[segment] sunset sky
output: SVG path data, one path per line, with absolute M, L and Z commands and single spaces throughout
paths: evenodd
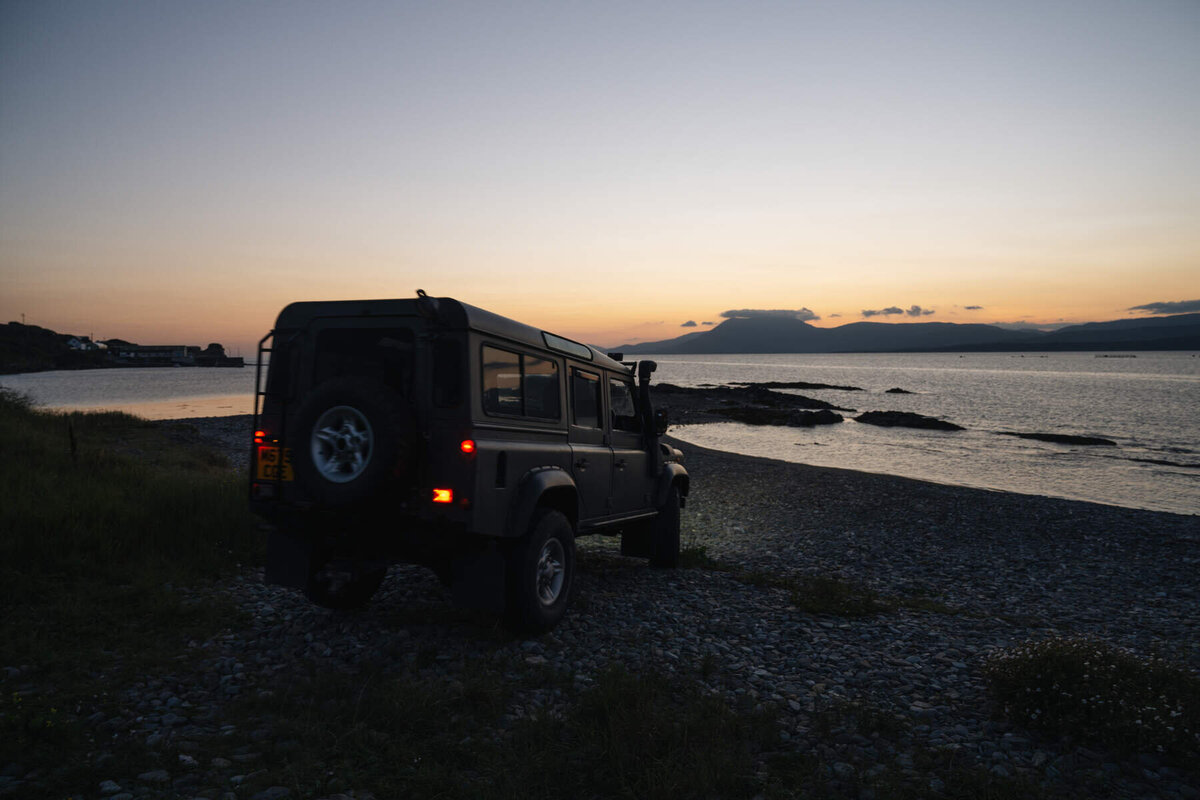
M 697 3 L 69 2 L 0 2 L 0 322 L 21 319 L 58 330 L 161 344 L 221 342 L 246 354 L 289 300 L 445 294 L 578 339 L 604 345 L 677 336 L 735 309 L 803 309 L 822 327 L 865 319 L 1049 323 L 1123 318 L 1136 306 L 1200 299 L 1200 4 L 1197 0 Z

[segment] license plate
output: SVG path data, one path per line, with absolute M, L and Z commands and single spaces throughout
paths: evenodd
M 294 477 L 291 464 L 291 449 L 284 449 L 281 459 L 280 448 L 272 446 L 258 446 L 256 465 L 256 478 L 264 480 L 273 480 L 292 481 Z

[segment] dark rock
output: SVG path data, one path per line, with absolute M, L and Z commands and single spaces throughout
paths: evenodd
M 698 400 L 708 405 L 729 400 L 745 405 L 754 405 L 775 408 L 792 408 L 825 409 L 840 411 L 852 411 L 822 400 L 779 392 L 757 386 L 728 386 L 709 388 L 689 388 L 664 383 L 652 387 L 652 394 L 657 408 L 661 403 L 674 407 L 689 400 Z
M 885 391 L 885 393 L 890 394 L 913 394 L 915 393 L 898 387 L 894 387 Z
M 732 420 L 752 425 L 787 425 L 792 416 L 793 412 L 783 410 L 741 406 L 708 409 L 708 413 L 719 415 Z
M 797 427 L 812 427 L 818 425 L 842 423 L 844 417 L 827 409 L 822 409 L 817 411 L 799 410 L 792 411 L 743 406 L 732 407 L 708 409 L 708 413 L 719 415 L 737 421 L 753 425 L 783 425 Z
M 908 427 L 934 430 L 955 431 L 965 430 L 964 428 L 953 423 L 935 418 L 908 412 L 886 411 L 873 411 L 865 413 L 854 419 L 858 422 L 886 427 Z
M 792 412 L 787 424 L 791 426 L 806 427 L 813 427 L 817 425 L 834 424 L 844 422 L 844 417 L 829 410 L 825 409 L 816 411 L 802 411 Z
M 1044 433 L 1029 433 L 1001 432 L 1001 435 L 1012 436 L 1020 438 L 1062 444 L 1069 444 L 1095 446 L 1116 446 L 1116 442 L 1104 438 Z
M 861 387 L 836 385 L 798 381 L 785 382 L 774 381 L 770 382 L 734 382 L 730 385 L 758 388 L 773 389 L 795 389 L 818 390 L 863 391 Z

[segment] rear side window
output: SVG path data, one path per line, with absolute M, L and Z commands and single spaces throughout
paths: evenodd
M 556 421 L 561 415 L 558 365 L 554 361 L 485 345 L 482 349 L 483 357 L 483 407 L 486 413 L 513 416 L 522 416 Z
M 601 383 L 598 375 L 577 369 L 573 369 L 571 384 L 572 423 L 580 427 L 601 428 L 600 411 L 601 407 L 600 394 Z

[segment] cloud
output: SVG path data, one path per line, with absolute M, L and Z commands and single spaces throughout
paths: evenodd
M 1187 301 L 1156 302 L 1130 307 L 1128 311 L 1146 311 L 1152 314 L 1174 314 L 1200 311 L 1200 299 Z
M 711 326 L 715 324 L 713 321 L 704 321 L 701 325 L 707 326 Z
M 806 308 L 795 310 L 761 310 L 751 309 L 729 310 L 721 312 L 720 316 L 727 319 L 740 319 L 770 317 L 788 317 L 804 321 L 821 319 L 814 312 Z
M 842 317 L 842 314 L 838 313 L 835 313 L 828 316 L 831 318 L 838 318 Z
M 965 306 L 964 309 L 973 311 L 978 310 L 983 310 L 983 307 L 978 305 L 973 305 L 969 306 Z
M 697 323 L 693 320 L 688 320 L 680 325 L 680 327 L 690 328 L 691 327 L 697 327 Z
M 926 309 L 914 304 L 909 309 L 904 309 L 894 306 L 876 310 L 865 309 L 861 311 L 861 315 L 865 318 L 869 318 L 875 316 L 883 316 L 906 315 L 912 317 L 928 316 L 934 314 L 935 310 Z

